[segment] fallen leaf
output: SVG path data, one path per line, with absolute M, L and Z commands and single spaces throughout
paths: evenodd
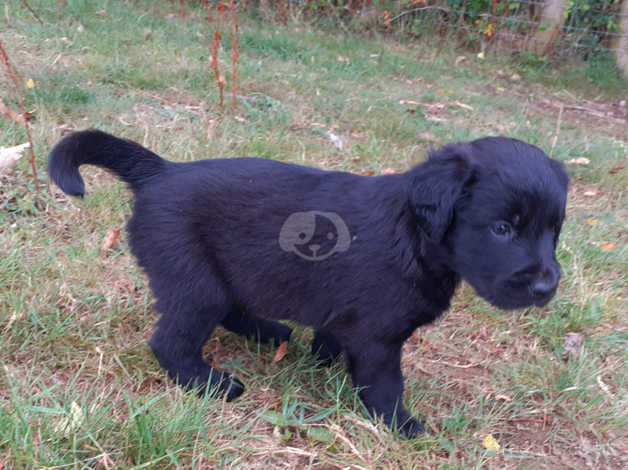
M 0 102 L 0 113 L 4 114 L 5 115 L 15 122 L 19 124 L 23 124 L 25 120 L 24 115 L 18 113 L 12 109 L 8 107 L 1 101 Z
M 26 83 L 26 87 L 30 89 L 34 88 L 35 86 L 35 81 L 34 83 L 33 79 L 29 78 Z
M 608 252 L 613 251 L 615 247 L 615 242 L 611 242 L 613 241 L 609 242 L 603 242 L 600 246 L 601 251 Z
M 5 325 L 5 330 L 9 330 L 12 326 L 15 321 L 19 321 L 24 319 L 26 317 L 25 313 L 21 312 L 23 313 L 18 314 L 15 312 L 13 312 L 9 319 L 9 320 L 6 326 Z
M 485 57 L 485 56 L 484 52 L 481 52 L 477 54 L 477 57 L 480 59 L 484 59 Z
M 338 150 L 342 150 L 343 148 L 343 142 L 341 138 L 333 133 L 329 132 L 328 135 L 333 144 L 335 145 Z
M 503 92 L 506 90 L 502 87 L 497 87 L 496 89 L 498 90 L 496 91 Z
M 584 194 L 585 197 L 593 197 L 597 195 L 597 192 L 593 191 L 585 191 Z
M 625 166 L 624 164 L 620 164 L 613 168 L 614 169 L 609 170 L 609 174 L 615 174 L 621 171 L 625 168 Z
M 596 226 L 600 223 L 595 219 L 591 218 L 586 220 L 587 225 L 592 226 Z
M 346 64 L 350 63 L 350 59 L 345 57 L 339 56 L 338 56 L 337 60 L 339 61 L 337 62 L 348 63 Z
M 596 380 L 601 389 L 607 394 L 611 396 L 613 396 L 612 392 L 610 390 L 609 386 L 602 380 L 601 376 L 597 375 Z
M 584 336 L 582 333 L 569 332 L 565 335 L 564 340 L 563 346 L 564 348 L 563 355 L 567 357 L 570 356 L 575 357 L 579 357 Z
M 386 168 L 381 171 L 382 176 L 383 175 L 391 175 L 396 173 L 396 171 L 394 169 L 390 168 Z
M 54 428 L 54 432 L 64 432 L 65 435 L 68 436 L 70 432 L 76 429 L 82 425 L 84 421 L 85 417 L 83 412 L 80 406 L 74 401 L 71 403 L 69 416 L 67 416 L 61 419 Z
M 589 158 L 584 157 L 578 157 L 565 161 L 566 164 L 584 165 L 588 165 L 590 162 Z
M 512 398 L 506 395 L 501 394 L 497 394 L 494 398 L 499 401 L 511 402 L 512 400 Z
M 17 146 L 5 148 L 0 148 L 0 169 L 10 166 L 16 163 L 22 155 L 25 149 L 31 145 L 29 143 L 25 143 Z
M 467 59 L 467 57 L 465 56 L 458 56 L 455 60 L 455 65 L 459 65 L 459 63 Z
M 363 175 L 368 176 L 374 176 L 375 174 L 375 172 L 371 171 L 365 171 L 363 174 Z
M 484 439 L 482 442 L 482 446 L 488 450 L 492 452 L 498 452 L 501 448 L 497 440 L 490 434 L 488 434 Z
M 116 244 L 120 234 L 120 229 L 110 229 L 107 233 L 101 246 L 100 251 L 101 255 L 107 250 L 113 248 Z
M 284 341 L 286 342 L 281 343 L 275 354 L 272 363 L 276 363 L 282 360 L 285 355 L 286 355 L 288 346 L 288 341 Z

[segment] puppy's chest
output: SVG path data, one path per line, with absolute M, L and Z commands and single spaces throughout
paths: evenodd
M 432 322 L 450 307 L 451 301 L 456 287 L 459 282 L 459 278 L 456 274 L 441 276 L 426 276 L 419 280 L 413 281 L 415 300 L 414 305 L 410 306 L 407 317 L 413 329 Z

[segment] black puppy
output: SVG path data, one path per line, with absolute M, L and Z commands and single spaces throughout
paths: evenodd
M 415 436 L 423 427 L 402 406 L 403 381 L 400 365 L 402 344 L 417 327 L 433 321 L 446 310 L 461 276 L 492 304 L 505 309 L 547 304 L 555 292 L 561 272 L 554 253 L 564 216 L 568 178 L 562 166 L 535 147 L 516 140 L 498 137 L 451 145 L 430 153 L 429 160 L 402 174 L 373 177 L 319 170 L 270 160 L 247 158 L 206 160 L 188 163 L 172 163 L 136 144 L 92 129 L 67 136 L 51 152 L 48 172 L 64 193 L 83 196 L 85 187 L 77 168 L 84 163 L 108 168 L 129 184 L 135 195 L 134 213 L 128 224 L 131 250 L 148 276 L 160 317 L 150 344 L 161 365 L 182 385 L 210 385 L 232 400 L 243 392 L 242 384 L 228 374 L 217 371 L 202 360 L 201 349 L 217 325 L 260 340 L 281 342 L 289 338 L 290 328 L 268 318 L 290 320 L 316 328 L 313 351 L 328 361 L 345 352 L 352 379 L 368 409 L 408 436 Z

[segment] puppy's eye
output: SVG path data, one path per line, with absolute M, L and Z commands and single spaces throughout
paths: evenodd
M 495 223 L 491 228 L 494 234 L 500 237 L 505 237 L 509 236 L 512 232 L 512 228 L 510 224 L 507 222 L 502 221 Z

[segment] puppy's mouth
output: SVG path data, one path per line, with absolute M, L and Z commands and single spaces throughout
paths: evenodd
M 477 293 L 493 305 L 501 309 L 509 310 L 525 308 L 533 306 L 542 307 L 548 304 L 555 295 L 556 289 L 542 295 L 534 294 L 532 290 L 527 284 L 511 281 L 506 281 L 493 286 L 490 292 L 479 292 Z

